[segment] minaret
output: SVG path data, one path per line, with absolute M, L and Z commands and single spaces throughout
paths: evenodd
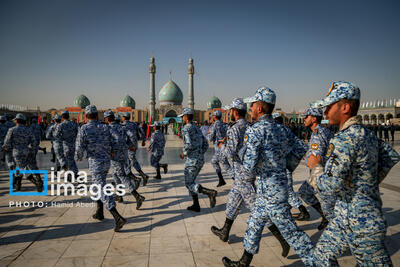
M 188 70 L 189 79 L 188 96 L 188 106 L 189 108 L 194 109 L 194 89 L 193 82 L 194 68 L 192 56 L 191 58 L 190 56 Z
M 150 74 L 150 99 L 149 103 L 150 113 L 150 119 L 153 123 L 155 119 L 155 103 L 156 105 L 155 98 L 155 77 L 156 69 L 154 55 L 153 55 L 150 60 L 149 72 Z

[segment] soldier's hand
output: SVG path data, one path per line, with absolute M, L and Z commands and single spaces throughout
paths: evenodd
M 11 149 L 7 148 L 4 148 L 5 151 L 9 151 Z
M 130 150 L 131 151 L 135 151 L 136 149 L 134 146 L 130 147 L 129 151 Z
M 82 158 L 78 158 L 77 161 L 80 162 L 82 161 Z
M 221 148 L 223 144 L 222 142 L 218 142 L 218 146 L 217 144 L 218 148 Z
M 321 156 L 317 155 L 318 156 L 311 154 L 313 155 L 310 155 L 307 161 L 307 166 L 309 169 L 313 169 L 316 165 L 321 163 Z
M 182 159 L 184 159 L 184 156 L 182 152 L 180 155 L 181 160 Z
M 142 146 L 145 146 L 146 142 L 144 139 L 142 142 Z

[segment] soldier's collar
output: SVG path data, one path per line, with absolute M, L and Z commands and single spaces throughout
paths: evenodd
M 320 128 L 320 124 L 318 124 L 313 130 L 314 133 L 317 133 L 319 128 Z
M 354 116 L 350 118 L 342 125 L 342 127 L 338 130 L 342 131 L 346 129 L 355 124 L 361 124 L 361 120 L 358 118 L 356 117 L 358 116 Z

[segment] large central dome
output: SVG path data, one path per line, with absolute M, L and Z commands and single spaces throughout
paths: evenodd
M 160 105 L 166 105 L 170 104 L 177 105 L 181 105 L 183 100 L 183 95 L 181 89 L 177 86 L 178 85 L 171 80 L 170 80 L 162 87 L 159 93 L 159 97 Z

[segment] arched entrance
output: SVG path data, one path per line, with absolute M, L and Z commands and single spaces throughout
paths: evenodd
M 369 119 L 369 115 L 365 114 L 367 115 L 364 115 L 363 122 L 364 120 L 364 124 L 369 124 L 370 123 Z
M 177 114 L 175 110 L 169 110 L 165 115 L 164 117 L 177 117 Z

